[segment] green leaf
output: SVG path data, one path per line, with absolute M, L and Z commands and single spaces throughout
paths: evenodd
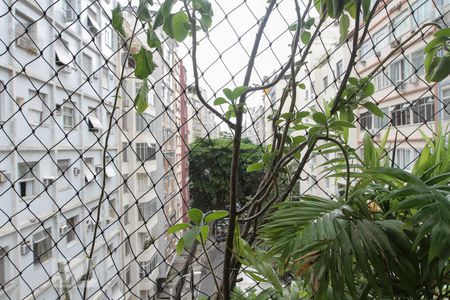
M 311 37 L 311 33 L 307 31 L 302 31 L 301 36 L 301 40 L 304 45 L 307 45 L 310 41 Z
M 314 18 L 309 18 L 311 19 L 307 19 L 309 20 L 305 22 L 304 26 L 306 29 L 310 29 L 314 24 L 315 20 Z
M 125 32 L 123 26 L 123 17 L 121 8 L 120 4 L 116 4 L 118 5 L 112 10 L 112 25 L 113 29 L 123 37 L 125 37 Z
M 350 20 L 349 16 L 345 13 L 341 15 L 340 22 L 340 29 L 339 27 L 340 34 L 340 38 L 339 42 L 342 44 L 345 42 L 348 36 L 349 29 L 350 25 Z
M 184 232 L 183 238 L 184 242 L 187 247 L 191 247 L 193 243 L 197 237 L 200 232 L 200 227 L 196 226 L 191 229 Z
M 178 242 L 176 246 L 176 252 L 179 256 L 181 254 L 184 248 L 184 240 L 182 237 Z
M 149 92 L 147 80 L 146 78 L 139 89 L 138 93 L 135 98 L 134 103 L 135 107 L 136 107 L 138 112 L 141 113 L 143 113 L 148 107 L 148 92 Z
M 445 56 L 443 57 L 435 57 L 433 61 L 432 62 L 427 74 L 426 75 L 426 80 L 429 82 L 437 82 L 441 81 L 447 77 L 450 73 L 450 57 Z
M 355 125 L 352 123 L 346 121 L 338 120 L 333 122 L 332 123 L 332 124 L 343 127 L 348 128 L 355 128 Z
M 174 38 L 173 31 L 173 25 L 172 20 L 174 15 L 172 14 L 167 15 L 169 16 L 164 17 L 163 30 L 169 37 Z
M 200 242 L 201 242 L 205 243 L 207 240 L 209 232 L 209 226 L 207 225 L 203 225 L 201 228 L 200 233 L 201 239 L 200 237 Z
M 371 102 L 367 102 L 360 104 L 375 115 L 381 118 L 385 115 L 384 114 L 382 110 L 375 104 Z
M 157 12 L 153 26 L 154 29 L 156 29 L 161 26 L 163 25 L 164 21 L 164 17 L 162 13 L 161 9 Z
M 312 115 L 313 120 L 318 124 L 325 125 L 327 123 L 327 119 L 325 115 L 326 114 L 324 114 L 320 112 L 317 112 Z
M 233 96 L 233 92 L 228 88 L 224 88 L 223 91 L 224 95 L 230 100 L 234 100 Z
M 238 98 L 247 91 L 247 87 L 245 86 L 239 86 L 241 87 L 236 87 L 233 91 L 232 93 L 233 99 L 237 99 Z
M 173 36 L 176 41 L 181 42 L 188 36 L 189 32 L 190 25 L 189 18 L 185 12 L 178 12 L 173 16 L 172 21 L 172 30 Z
M 158 51 L 161 47 L 161 43 L 158 37 L 155 32 L 152 28 L 149 28 L 147 31 L 147 43 L 149 47 L 158 49 Z
M 215 105 L 219 105 L 226 104 L 228 103 L 226 99 L 222 97 L 219 97 L 215 99 L 213 103 Z
M 296 116 L 292 113 L 288 112 L 286 113 L 282 114 L 281 113 L 280 118 L 286 119 L 284 120 L 292 119 Z
M 305 84 L 303 83 L 299 83 L 298 86 L 300 89 L 305 90 L 306 88 Z
M 174 4 L 177 0 L 165 0 L 161 7 L 161 11 L 162 15 L 164 18 L 168 16 L 169 15 Z
M 198 225 L 200 224 L 203 218 L 203 213 L 200 209 L 194 208 L 192 208 L 188 210 L 188 214 L 190 221 Z
M 450 28 L 444 28 L 439 30 L 433 35 L 436 37 L 446 37 L 450 39 Z
M 228 212 L 224 210 L 216 210 L 218 211 L 213 211 L 207 214 L 204 220 L 206 224 L 207 223 L 212 222 L 218 219 L 221 219 L 227 216 L 228 216 Z
M 371 9 L 371 0 L 362 0 L 362 4 L 361 2 L 363 14 L 363 19 L 366 21 L 370 13 Z
M 185 223 L 180 223 L 178 224 L 172 225 L 172 226 L 168 228 L 167 233 L 170 234 L 174 233 L 178 231 L 183 230 L 189 227 L 190 227 L 190 225 Z
M 151 20 L 151 16 L 149 11 L 148 8 L 148 4 L 147 0 L 139 0 L 139 5 L 137 11 L 137 18 L 141 21 L 145 23 Z
M 293 142 L 292 141 L 293 146 L 299 145 L 300 144 L 306 141 L 308 139 L 304 136 L 296 136 L 292 138 Z
M 153 57 L 152 52 L 141 47 L 138 53 L 134 54 L 133 56 L 136 63 L 135 74 L 136 77 L 140 79 L 146 79 L 154 70 L 156 66 L 156 65 L 153 61 Z
M 257 162 L 252 164 L 247 167 L 247 172 L 253 172 L 262 170 L 264 168 L 264 164 L 261 162 Z

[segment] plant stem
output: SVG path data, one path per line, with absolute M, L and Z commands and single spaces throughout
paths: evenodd
M 219 283 L 218 284 L 217 278 L 215 274 L 214 269 L 212 264 L 207 250 L 204 244 L 204 241 L 202 236 L 200 233 L 201 244 L 202 248 L 207 260 L 209 268 L 215 284 L 217 291 L 219 299 L 223 299 Z

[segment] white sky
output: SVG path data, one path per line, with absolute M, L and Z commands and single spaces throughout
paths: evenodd
M 257 30 L 256 21 L 264 16 L 267 4 L 265 0 L 247 0 L 244 4 L 243 0 L 232 0 L 220 1 L 212 0 L 214 15 L 212 28 L 209 33 L 209 39 L 202 40 L 199 45 L 197 54 L 200 71 L 205 69 L 203 86 L 207 91 L 209 97 L 213 97 L 213 92 L 219 92 L 218 96 L 222 95 L 221 91 L 223 87 L 233 88 L 242 84 L 249 57 Z M 271 74 L 288 60 L 292 37 L 291 33 L 286 31 L 287 27 L 295 21 L 294 1 L 284 0 L 272 14 L 265 31 L 267 37 L 263 37 L 260 47 L 259 55 L 256 61 L 251 83 L 260 84 L 263 77 Z M 188 72 L 188 84 L 193 81 L 191 59 L 185 59 L 184 63 Z M 192 42 L 188 39 L 184 45 L 180 45 L 180 53 L 186 53 Z M 261 99 L 260 93 L 249 100 L 254 102 Z M 266 49 L 269 45 L 269 40 L 272 40 L 272 49 L 276 49 L 275 53 L 270 49 Z M 205 36 L 202 31 L 199 35 L 199 40 Z M 216 61 L 219 57 L 222 52 L 222 60 Z M 229 82 L 234 75 L 234 81 Z M 225 21 L 225 14 L 229 15 Z M 240 36 L 240 43 L 237 43 Z

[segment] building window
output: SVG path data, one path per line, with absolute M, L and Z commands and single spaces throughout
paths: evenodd
M 375 76 L 374 83 L 377 89 L 381 89 L 389 86 L 390 85 L 390 81 L 386 73 L 386 71 L 381 71 Z
M 65 22 L 70 22 L 75 21 L 76 17 L 77 19 L 76 10 L 76 0 L 62 0 L 62 10 L 64 21 Z
M 118 214 L 117 212 L 116 214 L 117 204 L 117 199 L 110 199 L 109 204 L 109 212 L 108 214 L 110 218 L 115 219 Z
M 127 268 L 125 272 L 125 281 L 126 285 L 129 285 L 131 282 L 131 266 Z
M 431 6 L 431 2 L 428 0 L 418 0 L 412 4 L 413 15 L 414 17 L 414 21 L 413 25 L 419 25 L 424 22 L 432 15 Z
M 82 71 L 83 71 L 85 76 L 89 77 L 93 72 L 93 61 L 92 57 L 84 53 L 82 55 Z
M 362 113 L 359 119 L 360 124 L 361 128 L 361 130 L 367 130 L 372 129 L 372 114 L 369 112 L 364 112 L 366 113 Z
M 37 53 L 38 49 L 34 43 L 37 41 L 37 23 L 28 17 L 21 13 L 17 11 L 16 18 L 18 23 L 16 25 L 16 45 L 21 48 L 25 50 L 33 53 Z
M 136 132 L 139 132 L 137 133 L 144 131 L 145 129 L 149 129 L 151 131 L 155 131 L 154 126 L 155 125 L 154 118 L 155 120 L 154 116 L 144 113 L 142 114 L 136 114 Z
M 143 162 L 150 160 L 155 160 L 156 158 L 156 146 L 155 144 L 143 143 L 137 143 L 136 146 L 137 159 Z
M 96 21 L 94 16 L 88 15 L 87 17 L 86 24 L 88 29 L 92 36 L 97 36 L 100 27 Z
M 67 219 L 68 232 L 67 233 L 67 243 L 69 243 L 76 240 L 77 236 L 76 231 L 76 227 L 78 223 L 78 216 L 74 216 L 72 217 Z
M 377 53 L 377 55 L 381 54 L 381 52 L 389 43 L 389 39 L 387 27 L 383 27 L 383 28 L 376 32 L 373 36 L 374 48 Z
M 368 57 L 369 56 L 368 53 L 370 52 L 371 48 L 370 41 L 368 40 L 363 42 L 360 48 L 360 57 L 361 61 L 365 61 Z
M 111 29 L 108 25 L 109 24 L 105 24 L 104 28 L 105 41 L 105 45 L 109 47 L 111 49 L 113 49 L 114 43 L 112 27 Z
M 74 128 L 75 126 L 75 110 L 73 106 L 66 104 L 63 107 L 63 123 L 64 129 L 68 130 Z
M 385 127 L 389 122 L 389 108 L 386 107 L 381 109 L 383 112 L 383 117 L 373 116 L 374 120 L 373 119 L 374 128 L 377 129 L 381 129 Z
M 149 260 L 150 261 L 139 262 L 140 268 L 140 277 L 141 279 L 146 277 L 151 274 L 152 271 L 156 269 L 157 259 L 156 255 Z
M 424 59 L 425 57 L 424 50 L 422 49 L 411 54 L 411 62 L 414 69 L 413 72 L 415 72 L 416 75 L 419 76 L 424 74 Z
M 442 95 L 442 100 L 444 108 L 444 110 L 443 114 L 444 114 L 443 118 L 446 119 L 450 119 L 450 88 L 446 88 L 448 89 L 443 90 Z
M 406 73 L 405 70 L 405 61 L 402 59 L 390 64 L 390 71 L 389 73 L 390 79 L 394 85 L 398 88 L 399 88 L 403 87 Z
M 6 284 L 7 280 L 7 261 L 8 263 L 7 255 L 8 251 L 7 253 L 8 248 L 7 248 L 0 246 L 0 286 L 4 286 Z
M 413 123 L 422 123 L 426 121 L 433 121 L 435 113 L 434 108 L 434 98 L 430 96 L 431 97 L 422 98 L 413 102 L 411 108 L 413 112 Z
M 128 145 L 130 145 L 126 142 L 122 142 L 122 161 L 124 162 L 128 162 Z
M 403 104 L 395 105 L 392 110 L 391 113 L 391 120 L 393 125 L 396 126 L 407 125 L 411 123 L 410 116 L 410 110 L 408 102 Z
M 37 162 L 26 162 L 18 164 L 18 183 L 19 195 L 24 198 L 33 196 L 37 194 L 37 182 L 36 177 L 38 176 L 37 171 L 38 173 L 37 166 Z
M 149 190 L 148 177 L 149 176 L 145 173 L 138 173 L 137 175 L 136 173 L 137 179 L 137 190 L 139 194 L 142 194 Z
M 128 174 L 123 174 L 123 191 L 124 193 L 128 193 L 130 192 L 129 187 L 129 183 L 130 179 Z
M 324 90 L 326 90 L 328 86 L 328 76 L 325 76 L 323 79 Z
M 337 62 L 336 65 L 336 75 L 339 79 L 340 75 L 344 74 L 343 73 L 343 61 L 341 60 Z
M 70 182 L 70 172 L 66 172 L 69 170 L 70 166 L 70 159 L 60 159 L 62 160 L 57 160 L 57 184 L 59 188 L 68 186 Z
M 408 32 L 410 28 L 410 22 L 408 19 L 409 15 L 409 11 L 404 11 L 392 20 L 392 31 L 393 35 L 395 38 L 393 40 L 397 39 L 397 41 L 400 37 Z
M 128 236 L 125 240 L 125 244 L 124 246 L 125 250 L 125 254 L 126 256 L 130 254 L 131 252 L 131 246 L 130 239 Z
M 51 232 L 51 228 L 46 228 L 46 229 L 39 232 L 33 235 L 33 242 L 34 264 L 36 264 L 43 263 L 52 257 L 52 247 Z
M 397 167 L 398 168 L 406 170 L 410 170 L 412 166 L 411 161 L 412 163 L 411 154 L 411 149 L 396 149 L 395 156 L 395 163 Z
M 123 210 L 123 219 L 124 225 L 128 225 L 130 223 L 129 220 L 129 205 L 124 205 Z
M 141 221 L 146 221 L 150 219 L 156 212 L 156 199 L 151 199 L 153 200 L 143 203 L 139 203 L 138 206 L 139 213 L 138 220 Z
M 129 130 L 129 121 L 128 112 L 124 110 L 122 110 L 122 117 L 121 115 L 122 123 L 122 129 L 124 132 L 128 132 Z
M 102 87 L 105 91 L 109 91 L 109 85 L 110 81 L 109 74 L 109 69 L 107 67 L 103 67 L 102 70 Z
M 47 94 L 31 90 L 30 89 L 29 94 L 30 99 L 27 103 L 28 108 L 29 120 L 30 124 L 37 126 L 43 123 L 48 119 L 50 115 L 50 111 L 48 107 L 48 101 Z

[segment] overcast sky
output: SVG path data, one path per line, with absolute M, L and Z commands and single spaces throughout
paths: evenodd
M 205 70 L 203 85 L 206 89 L 209 97 L 213 97 L 213 93 L 218 91 L 220 96 L 223 86 L 231 88 L 242 85 L 243 79 L 251 50 L 257 30 L 256 22 L 263 17 L 267 7 L 266 0 L 247 0 L 244 4 L 243 0 L 227 0 L 225 1 L 212 1 L 214 13 L 213 24 L 208 38 L 201 40 L 198 50 L 198 62 L 200 70 Z M 294 1 L 283 0 L 271 16 L 265 31 L 266 37 L 264 37 L 259 47 L 260 51 L 256 61 L 251 83 L 260 84 L 263 77 L 271 74 L 288 60 L 292 33 L 286 31 L 287 27 L 295 21 Z M 186 59 L 184 63 L 188 71 L 188 80 L 192 81 L 192 65 L 190 59 Z M 186 53 L 192 42 L 188 40 L 184 45 L 180 45 L 180 53 Z M 252 98 L 252 102 L 260 100 L 260 94 Z M 269 40 L 273 41 L 271 48 L 266 49 L 269 45 Z M 202 32 L 199 37 L 206 37 Z M 222 58 L 218 58 L 222 52 Z M 235 75 L 234 81 L 230 81 Z M 229 16 L 225 20 L 225 15 Z

